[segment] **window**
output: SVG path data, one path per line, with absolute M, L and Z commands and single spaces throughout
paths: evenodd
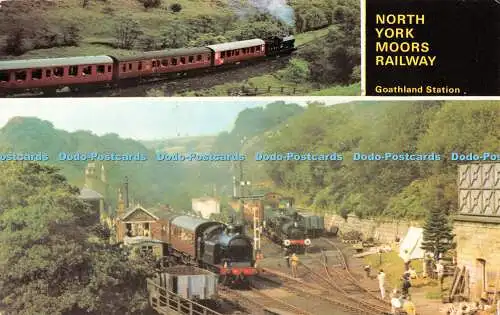
M 19 71 L 15 73 L 15 80 L 20 81 L 22 81 L 26 80 L 27 75 L 26 71 Z
M 142 62 L 139 62 L 138 66 L 138 70 L 142 70 Z
M 0 82 L 9 82 L 10 80 L 10 75 L 8 71 L 0 71 Z
M 202 55 L 197 55 L 197 59 L 195 60 L 199 61 L 202 61 Z
M 68 75 L 71 76 L 77 76 L 78 72 L 78 66 L 70 66 L 69 68 Z
M 247 48 L 243 48 L 242 51 L 243 54 L 246 54 L 247 52 Z
M 64 74 L 64 68 L 62 67 L 57 67 L 56 69 L 55 67 L 53 74 L 54 72 L 54 76 L 58 77 L 62 77 Z
M 177 66 L 177 59 L 176 58 L 172 58 L 171 60 L 171 64 L 175 66 L 176 64 Z
M 109 65 L 107 70 L 109 71 L 107 72 L 112 72 L 112 66 Z
M 161 64 L 163 67 L 167 67 L 168 65 L 168 59 L 163 59 L 161 62 Z
M 92 74 L 92 66 L 86 66 L 85 68 L 84 66 L 82 72 L 83 76 L 90 75 Z
M 223 50 L 220 54 L 221 59 L 222 58 L 225 58 L 225 53 Z
M 194 61 L 194 56 L 189 56 L 188 58 L 188 62 L 191 63 L 195 62 Z
M 209 54 L 207 57 L 207 61 L 211 61 L 211 57 Z
M 47 69 L 45 73 L 45 77 L 51 77 L 52 71 L 49 69 Z
M 152 63 L 152 67 L 156 67 L 157 65 L 157 64 L 156 60 L 153 60 Z
M 251 47 L 250 50 L 251 53 L 254 53 L 255 51 L 255 47 Z
M 130 62 L 128 65 L 128 69 L 131 70 L 132 70 L 132 65 Z
M 32 70 L 32 75 L 31 75 L 33 80 L 37 80 L 42 79 L 42 69 L 34 69 L 36 70 Z
M 235 55 L 238 56 L 239 56 L 240 52 L 239 50 L 235 50 Z
M 257 52 L 261 51 L 261 46 L 257 46 L 256 49 Z
M 97 66 L 97 73 L 105 73 L 105 67 L 104 65 L 101 65 Z
M 232 51 L 227 51 L 226 54 L 227 57 L 231 57 L 232 55 Z
M 185 57 L 181 57 L 180 59 L 180 63 L 183 64 L 187 63 L 186 62 L 186 58 Z

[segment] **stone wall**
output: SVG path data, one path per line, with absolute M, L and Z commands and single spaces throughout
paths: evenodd
M 396 236 L 402 239 L 406 234 L 410 226 L 411 227 L 420 227 L 422 226 L 421 222 L 416 222 L 402 221 L 398 222 L 394 220 L 384 219 L 386 220 L 376 219 L 360 219 L 353 215 L 348 216 L 347 220 L 337 215 L 325 216 L 325 226 L 327 229 L 332 226 L 337 226 L 341 232 L 347 232 L 353 230 L 362 232 L 365 238 L 373 237 L 376 240 L 378 240 L 383 243 L 390 243 L 395 240 Z
M 456 234 L 457 248 L 457 263 L 459 267 L 465 266 L 469 272 L 470 280 L 469 288 L 472 300 L 477 300 L 484 289 L 491 291 L 494 290 L 500 268 L 500 224 L 496 223 L 488 223 L 470 222 L 454 221 L 454 233 Z

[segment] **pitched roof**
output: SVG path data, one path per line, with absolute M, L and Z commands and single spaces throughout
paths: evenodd
M 160 218 L 154 214 L 150 211 L 147 210 L 143 207 L 139 205 L 135 205 L 137 206 L 132 207 L 129 211 L 124 214 L 121 219 L 122 221 L 138 210 L 144 211 L 146 213 L 152 217 L 157 220 Z
M 105 198 L 101 194 L 87 187 L 83 187 L 80 191 L 80 195 L 79 198 L 85 200 L 99 200 Z

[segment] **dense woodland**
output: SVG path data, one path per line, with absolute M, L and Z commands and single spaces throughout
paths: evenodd
M 15 315 L 123 314 L 154 314 L 148 312 L 148 304 L 145 279 L 154 272 L 153 260 L 128 260 L 121 249 L 108 244 L 105 234 L 97 232 L 104 230 L 91 219 L 95 217 L 78 197 L 78 189 L 68 184 L 62 175 L 57 172 L 54 168 L 32 163 L 5 162 L 0 164 L 0 234 L 0 310 Z
M 62 52 L 67 47 L 80 46 L 77 55 L 116 54 L 128 54 L 139 51 L 201 46 L 228 41 L 262 38 L 278 35 L 302 33 L 323 28 L 330 27 L 328 35 L 311 42 L 301 51 L 298 59 L 291 64 L 284 76 L 292 78 L 292 83 L 311 82 L 321 84 L 346 84 L 360 81 L 360 15 L 359 0 L 321 0 L 313 2 L 307 0 L 275 1 L 270 2 L 257 0 L 220 0 L 202 1 L 182 0 L 177 2 L 164 0 L 96 0 L 78 1 L 74 0 L 50 1 L 17 0 L 4 2 L 0 8 L 0 57 L 9 58 L 38 50 L 43 57 L 55 56 L 50 48 L 59 47 Z M 48 56 L 43 55 L 44 48 Z

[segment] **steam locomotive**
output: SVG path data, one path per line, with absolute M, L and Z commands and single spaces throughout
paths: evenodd
M 301 222 L 298 213 L 294 212 L 293 214 L 289 215 L 283 212 L 267 211 L 264 219 L 262 223 L 263 233 L 271 240 L 283 246 L 283 247 L 291 249 L 295 251 L 302 250 L 307 246 L 311 245 L 311 240 L 306 237 L 306 232 L 305 227 Z
M 252 240 L 244 234 L 243 226 L 229 225 L 196 217 L 185 215 L 170 215 L 162 229 L 163 240 L 167 245 L 168 255 L 165 257 L 169 263 L 195 265 L 214 272 L 220 275 L 220 279 L 224 284 L 237 283 L 245 283 L 253 276 L 257 274 L 257 270 L 254 267 Z

